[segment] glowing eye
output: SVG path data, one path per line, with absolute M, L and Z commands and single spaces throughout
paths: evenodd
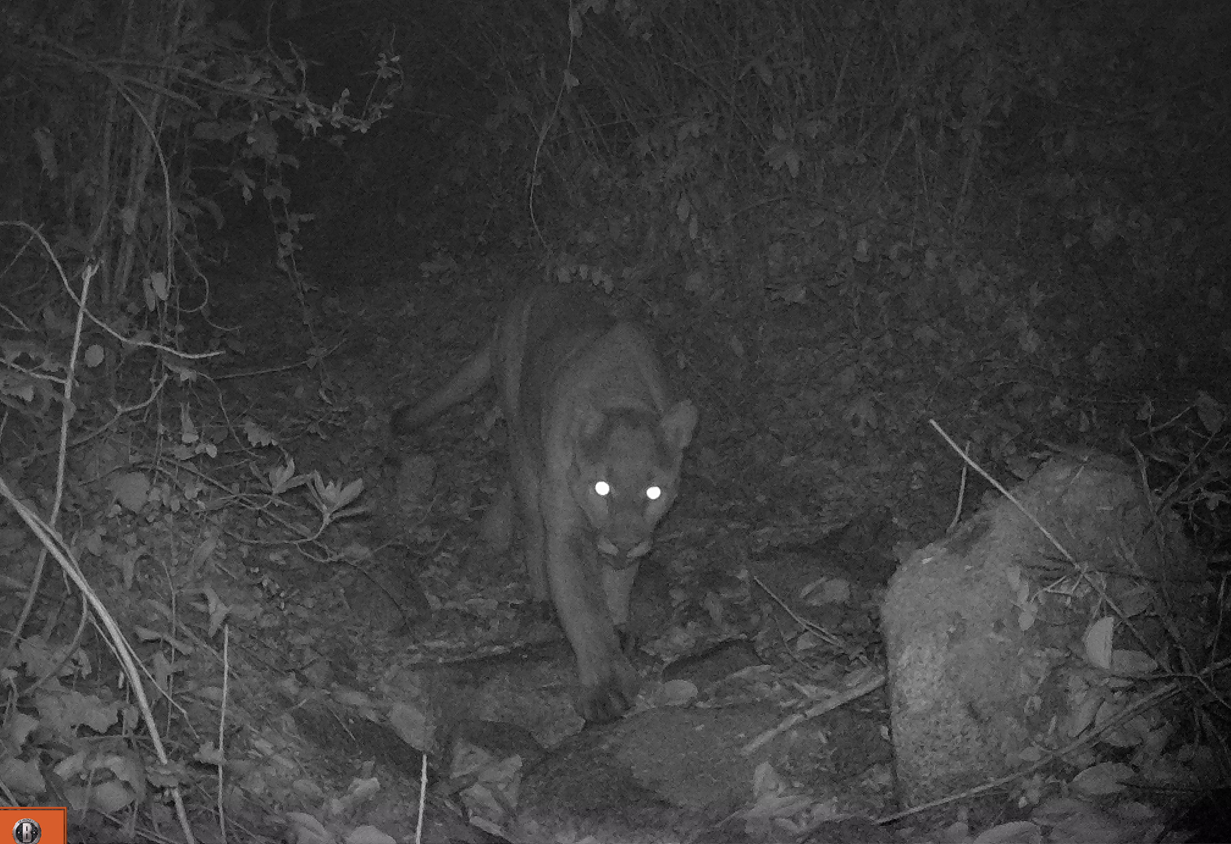
M 610 485 L 606 481 L 600 480 L 594 484 L 593 489 L 596 494 L 602 497 L 606 497 L 611 491 Z
M 645 494 L 648 499 L 652 501 L 659 499 L 662 494 L 661 488 L 657 486 L 652 486 L 645 489 Z

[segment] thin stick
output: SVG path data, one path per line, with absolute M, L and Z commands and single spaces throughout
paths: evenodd
M 71 401 L 83 326 L 84 304 L 88 297 L 91 281 L 98 269 L 98 263 L 90 263 L 83 269 L 81 299 L 83 306 L 77 310 L 77 318 L 67 370 L 63 384 L 63 399 L 60 426 L 55 494 L 49 515 L 49 523 L 54 530 L 63 496 L 67 451 L 68 426 L 73 409 Z M 6 661 L 21 635 L 32 611 L 45 571 L 47 548 L 42 548 L 36 562 L 23 608 L 13 628 L 5 654 Z M 63 269 L 57 261 L 63 284 L 68 285 Z M 40 239 L 50 253 L 50 247 L 39 233 Z
M 223 663 L 222 694 L 218 727 L 217 802 L 217 809 L 219 821 L 220 838 L 224 844 L 227 840 L 225 807 L 223 798 L 224 780 L 225 742 L 225 725 L 229 694 L 229 624 L 223 623 Z
M 750 755 L 786 731 L 803 722 L 821 716 L 882 687 L 886 681 L 885 674 L 878 671 L 876 675 L 846 691 L 835 695 L 817 704 L 802 712 L 792 714 L 778 725 L 765 731 L 744 746 L 740 751 L 743 756 Z
M 934 419 L 930 419 L 929 423 L 965 462 L 978 473 L 1011 502 L 1028 518 L 1071 564 L 1078 565 L 1071 555 L 1048 530 L 1039 522 L 1037 518 L 1022 505 L 1009 491 L 969 457 L 944 430 Z
M 426 784 L 428 771 L 427 766 L 427 753 L 421 753 L 421 779 L 419 796 L 418 811 L 415 840 L 416 844 L 421 844 L 422 840 L 422 833 L 425 811 Z
M 947 532 L 952 532 L 959 522 L 961 517 L 967 485 L 969 467 L 964 464 L 962 468 L 958 498 L 955 507 L 954 513 L 951 522 L 948 527 Z M 969 449 L 969 440 L 967 446 L 967 452 Z
M 756 575 L 752 575 L 752 580 L 795 621 L 804 629 L 813 631 L 831 646 L 847 649 L 846 644 L 839 638 L 825 630 L 819 625 L 801 617 L 776 594 Z

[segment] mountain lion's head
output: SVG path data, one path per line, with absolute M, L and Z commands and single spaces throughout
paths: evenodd
M 698 414 L 690 401 L 679 401 L 660 417 L 642 410 L 591 411 L 579 427 L 570 482 L 571 490 L 595 532 L 597 549 L 609 557 L 607 563 L 620 569 L 645 554 L 651 547 L 652 531 L 676 497 L 682 453 L 691 440 Z

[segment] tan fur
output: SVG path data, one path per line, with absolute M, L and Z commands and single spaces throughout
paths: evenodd
M 450 381 L 420 404 L 395 412 L 394 431 L 402 432 L 418 427 L 450 406 L 471 397 L 489 378 L 496 381 L 507 427 L 512 486 L 521 528 L 522 551 L 534 598 L 552 601 L 577 658 L 580 687 L 577 709 L 589 721 L 606 721 L 623 715 L 634 700 L 639 682 L 619 643 L 617 628 L 628 621 L 629 597 L 639 558 L 649 550 L 653 529 L 675 498 L 682 452 L 691 439 L 698 413 L 690 401 L 673 401 L 658 359 L 646 335 L 635 324 L 615 321 L 592 300 L 570 288 L 540 286 L 518 296 L 510 304 L 486 348 L 477 353 Z M 484 537 L 498 544 L 510 537 L 507 489 L 484 522 Z M 610 488 L 604 497 L 594 487 L 600 480 Z M 651 486 L 661 491 L 653 501 L 645 493 Z

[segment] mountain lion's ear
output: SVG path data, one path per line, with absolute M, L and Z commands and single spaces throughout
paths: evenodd
M 688 400 L 682 400 L 673 405 L 663 418 L 660 424 L 665 439 L 677 450 L 683 450 L 691 440 L 697 420 L 697 411 L 694 405 Z

